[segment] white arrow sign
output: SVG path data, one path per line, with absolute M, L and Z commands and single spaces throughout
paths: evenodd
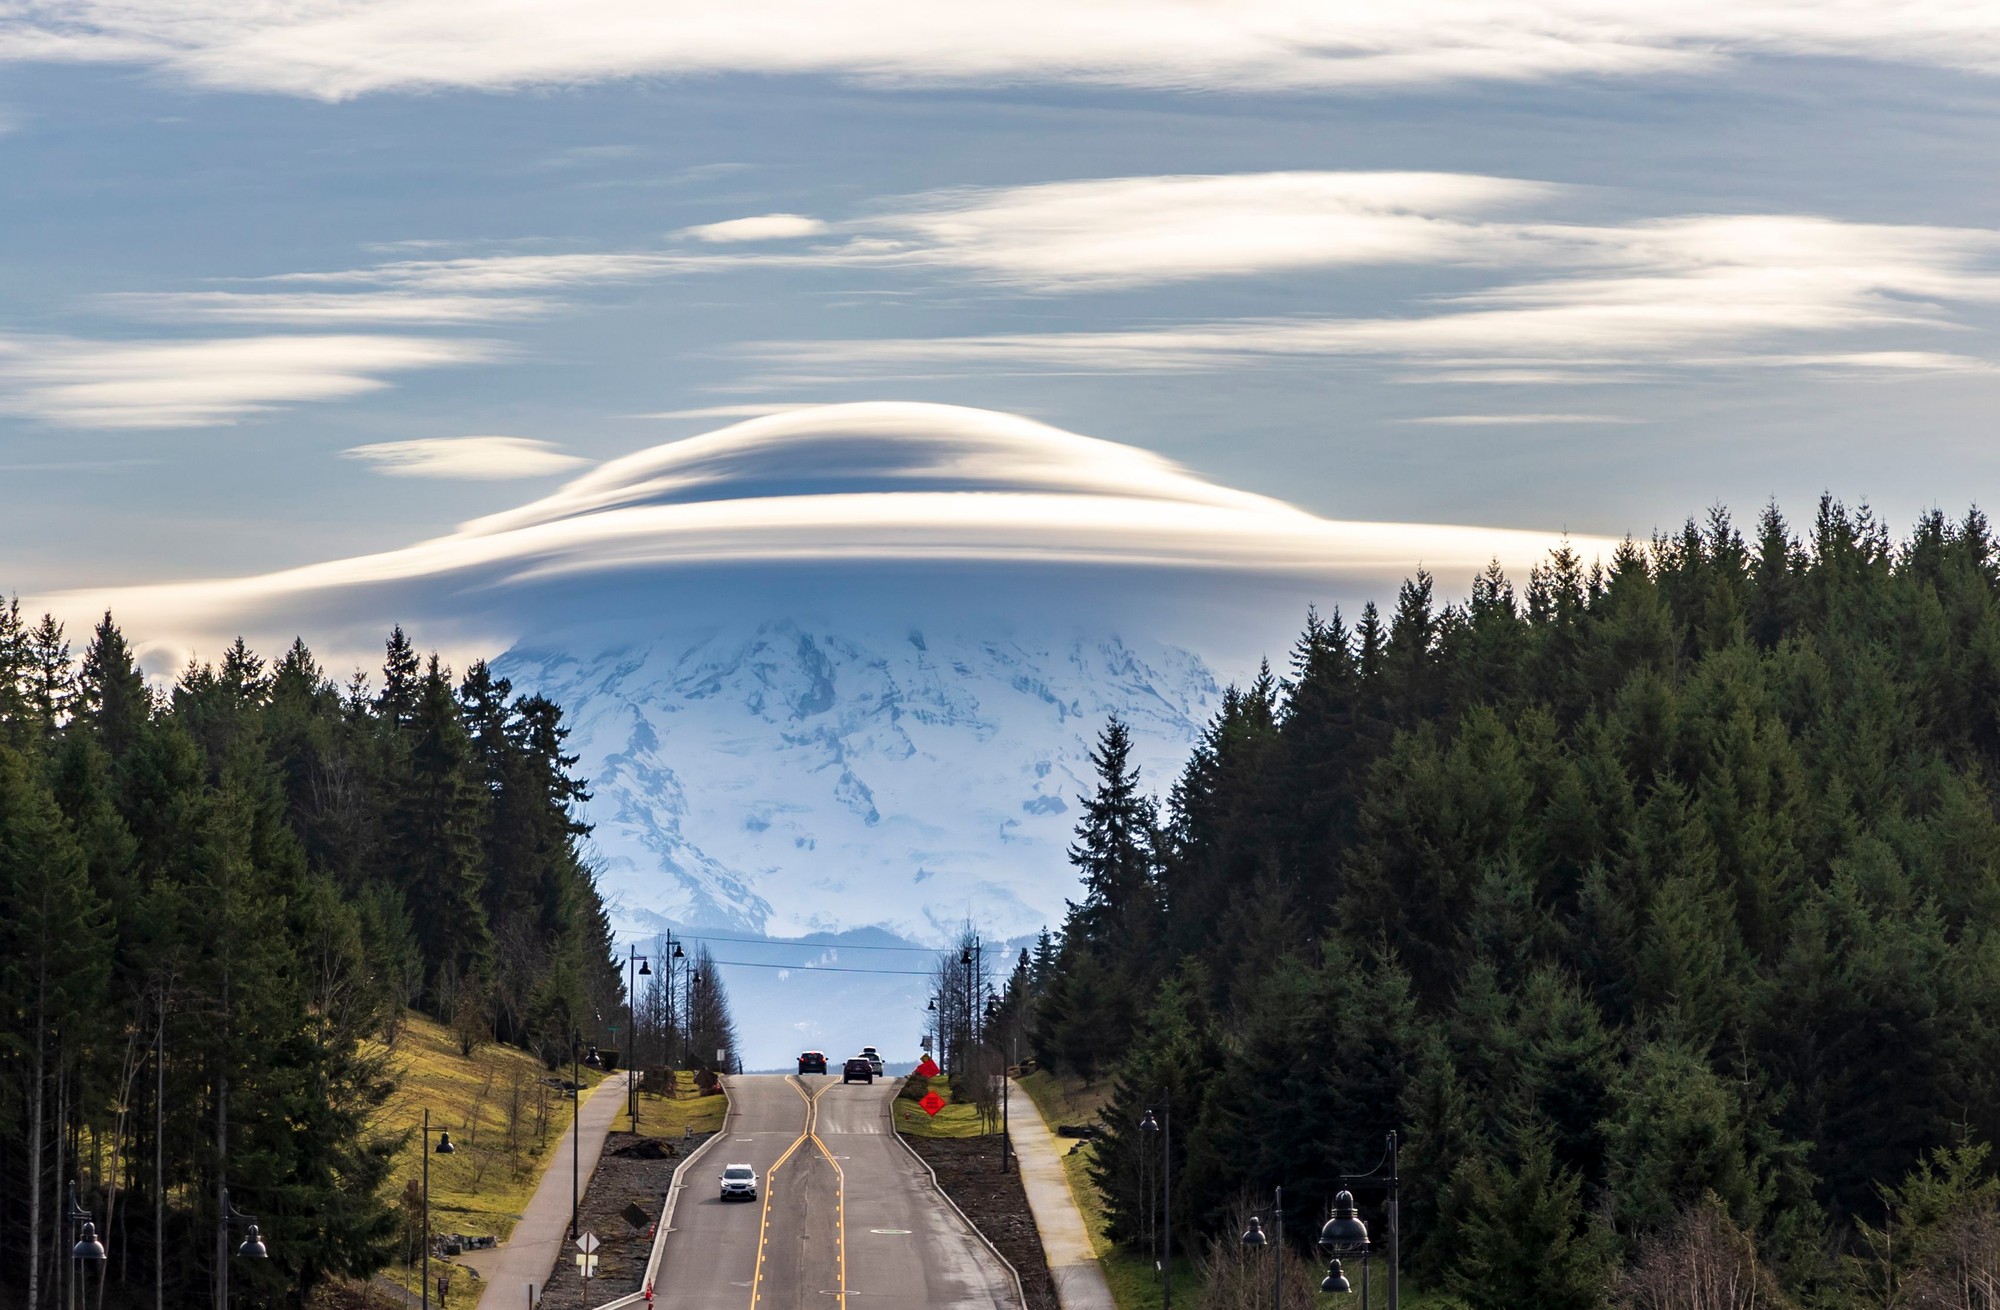
M 595 1252 L 600 1247 L 600 1242 L 597 1236 L 593 1233 L 586 1231 L 581 1234 L 577 1240 L 578 1249 L 587 1254 Z

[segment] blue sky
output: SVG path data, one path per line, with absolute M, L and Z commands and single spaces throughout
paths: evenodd
M 1900 526 L 1922 508 L 1981 499 L 1995 469 L 2000 12 L 1932 5 L 1778 6 L 1410 3 L 1389 17 L 1331 5 L 1102 4 L 925 7 L 740 3 L 706 15 L 617 0 L 523 9 L 483 0 L 272 5 L 14 2 L 0 8 L 0 587 L 31 593 L 273 569 L 401 545 L 536 497 L 593 464 L 781 404 L 897 398 L 991 407 L 1158 452 L 1205 477 L 1336 517 L 1640 535 L 1722 501 L 1747 516 L 1770 495 L 1804 518 L 1821 489 L 1874 504 Z

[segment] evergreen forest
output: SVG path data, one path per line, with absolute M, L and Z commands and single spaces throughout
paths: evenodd
M 1136 1129 L 1146 1111 L 1172 1118 L 1173 1207 L 1162 1219 L 1180 1251 L 1216 1250 L 1282 1185 L 1294 1248 L 1304 1256 L 1344 1175 L 1367 1174 L 1400 1135 L 1405 1286 L 1477 1310 L 1773 1306 L 1994 1307 L 2000 1282 L 2000 1187 L 1989 1150 L 2000 1127 L 2000 548 L 1984 516 L 1931 514 L 1899 541 L 1871 513 L 1824 500 L 1803 532 L 1770 507 L 1747 536 L 1722 511 L 1597 563 L 1559 548 L 1517 588 L 1496 566 L 1476 578 L 1466 602 L 1440 605 L 1424 573 L 1405 581 L 1389 613 L 1310 615 L 1285 668 L 1230 691 L 1178 778 L 1139 778 L 1121 722 L 1103 730 L 1072 854 L 1084 886 L 1060 931 L 1024 953 L 997 1012 L 1048 1067 L 1113 1087 L 1096 1160 L 1113 1239 L 1135 1246 L 1159 1241 L 1160 1137 Z M 1376 1241 L 1378 1298 L 1384 1222 L 1381 1192 L 1354 1188 Z
M 147 683 L 125 637 L 107 614 L 76 656 L 59 624 L 24 620 L 17 602 L 0 608 L 0 1305 L 176 1308 L 217 1304 L 217 1273 L 244 1232 L 217 1222 L 224 1203 L 258 1218 L 270 1258 L 233 1261 L 232 1306 L 304 1306 L 329 1279 L 372 1274 L 393 1256 L 401 1220 L 383 1186 L 398 1139 L 374 1115 L 390 1091 L 398 1024 L 411 1006 L 438 1017 L 468 1044 L 499 1039 L 566 1062 L 574 1033 L 595 1041 L 623 998 L 604 908 L 578 850 L 577 781 L 558 707 L 472 665 L 461 679 L 395 631 L 379 679 L 333 680 L 301 642 L 270 664 L 237 642 L 216 666 L 190 665 L 165 692 Z M 71 1180 L 110 1252 L 101 1279 L 73 1288 Z

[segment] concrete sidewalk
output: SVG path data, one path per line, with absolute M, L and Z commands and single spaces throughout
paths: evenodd
M 460 1257 L 480 1275 L 482 1290 L 478 1310 L 519 1310 L 528 1304 L 526 1288 L 532 1283 L 538 1297 L 559 1257 L 566 1257 L 572 1204 L 572 1158 L 578 1137 L 577 1127 L 563 1133 L 526 1208 L 507 1241 L 493 1251 Z M 626 1108 L 627 1076 L 620 1070 L 605 1078 L 580 1104 L 580 1187 L 586 1192 L 610 1128 Z
M 1009 1133 L 1019 1166 L 1020 1176 L 1041 1241 L 1062 1310 L 1116 1310 L 1115 1303 L 1095 1254 L 1085 1222 L 1070 1188 L 1063 1164 L 1063 1154 L 1071 1144 L 1054 1136 L 1030 1097 L 1021 1091 L 1022 1110 L 1010 1112 Z

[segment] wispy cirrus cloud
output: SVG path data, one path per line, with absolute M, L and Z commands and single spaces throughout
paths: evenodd
M 834 7 L 807 0 L 752 0 L 723 8 L 632 0 L 580 0 L 559 7 L 504 0 L 300 0 L 282 5 L 246 5 L 233 0 L 19 0 L 0 12 L 0 58 L 140 62 L 161 66 L 196 84 L 337 99 L 378 91 L 449 87 L 507 89 L 662 74 L 818 74 L 881 85 L 1062 83 L 1195 90 L 1313 91 L 1454 83 L 1701 73 L 1758 55 L 1872 59 L 1990 73 L 2000 69 L 2000 25 L 1989 6 L 1941 0 L 1892 0 L 1840 5 L 1784 0 L 1758 5 L 1701 0 L 1675 5 L 1636 5 L 1615 0 L 1409 0 L 1397 5 L 1337 5 L 1318 0 L 1255 0 L 1235 5 L 1186 0 L 1022 0 L 1009 4 L 910 5 L 899 0 L 856 0 Z
M 1318 267 L 1461 262 L 1520 262 L 1547 256 L 1536 247 L 1562 241 L 1561 234 L 1491 221 L 1495 215 L 1549 201 L 1564 190 L 1546 183 L 1469 174 L 1323 171 L 1109 178 L 937 193 L 883 206 L 886 212 L 844 225 L 852 241 L 820 253 L 829 262 L 897 263 L 959 271 L 984 280 L 1045 292 L 1114 289 L 1210 278 L 1251 276 Z
M 43 337 L 0 339 L 0 408 L 62 426 L 108 428 L 171 428 L 226 423 L 292 404 L 347 398 L 388 387 L 387 374 L 471 362 L 491 356 L 489 343 L 380 335 L 282 335 L 185 341 L 112 342 Z
M 271 282 L 363 285 L 399 288 L 407 292 L 482 294 L 510 294 L 612 283 L 627 283 L 708 265 L 707 259 L 664 252 L 580 252 L 572 253 L 508 253 L 484 256 L 404 260 L 334 271 L 287 273 L 266 280 Z
M 569 471 L 590 462 L 580 457 L 564 453 L 552 442 L 508 436 L 468 436 L 464 437 L 418 439 L 362 445 L 341 452 L 345 457 L 362 461 L 388 476 L 438 478 L 460 480 L 505 480 L 544 476 Z
M 1427 380 L 1489 384 L 1623 381 L 1673 368 L 1758 366 L 1886 374 L 1987 368 L 1977 352 L 1937 349 L 1938 335 L 1968 326 L 1970 307 L 2000 302 L 2000 230 L 1852 223 L 1811 215 L 1698 215 L 1606 224 L 1551 218 L 1577 206 L 1579 192 L 1541 182 L 1466 174 L 1288 172 L 1237 175 L 1129 177 L 933 193 L 881 202 L 872 213 L 832 222 L 795 214 L 766 214 L 683 230 L 693 245 L 634 251 L 498 254 L 410 259 L 263 279 L 258 289 L 127 296 L 114 303 L 159 316 L 275 323 L 464 323 L 536 316 L 593 287 L 766 267 L 905 271 L 1017 295 L 1080 296 L 1194 281 L 1285 276 L 1291 301 L 1326 301 L 1290 314 L 1039 332 L 759 343 L 741 348 L 791 384 L 945 369 L 1192 370 L 1336 356 L 1393 358 Z M 1357 313 L 1342 304 L 1339 285 L 1300 276 L 1348 268 L 1397 266 L 1448 271 L 1466 290 L 1411 298 L 1392 312 Z M 761 234 L 785 246 L 716 250 L 718 231 L 729 245 Z
M 101 298 L 109 308 L 137 317 L 185 322 L 229 322 L 310 325 L 390 324 L 458 325 L 534 317 L 553 309 L 552 302 L 541 298 L 383 292 L 206 292 L 116 293 Z
M 1404 424 L 1428 426 L 1541 426 L 1627 424 L 1639 421 L 1629 417 L 1605 414 L 1559 413 L 1513 413 L 1509 414 L 1460 414 L 1408 417 L 1396 421 Z
M 912 368 L 1057 367 L 1125 371 L 1204 369 L 1289 358 L 1380 355 L 1420 363 L 1463 381 L 1547 381 L 1637 367 L 1758 365 L 1880 371 L 1986 368 L 1977 356 L 1912 347 L 1908 338 L 1959 328 L 1967 306 L 2000 302 L 2000 231 L 1976 229 L 1845 223 L 1809 215 L 1694 217 L 1602 226 L 1512 220 L 1468 223 L 1418 212 L 1387 217 L 1372 249 L 1344 242 L 1321 248 L 1309 239 L 1275 254 L 1272 242 L 1251 238 L 1239 246 L 1265 267 L 1299 267 L 1314 261 L 1452 263 L 1493 268 L 1502 278 L 1491 287 L 1414 301 L 1408 313 L 1367 317 L 1336 313 L 1189 323 L 1132 329 L 767 344 L 752 350 L 765 359 L 811 370 L 907 370 Z M 1189 251 L 1144 242 L 1124 277 L 1189 268 Z M 1229 268 L 1231 244 L 1193 245 L 1201 268 Z M 1829 349 L 1805 344 L 1841 335 L 1868 341 Z M 1064 265 L 1044 261 L 1035 274 L 1052 280 Z

